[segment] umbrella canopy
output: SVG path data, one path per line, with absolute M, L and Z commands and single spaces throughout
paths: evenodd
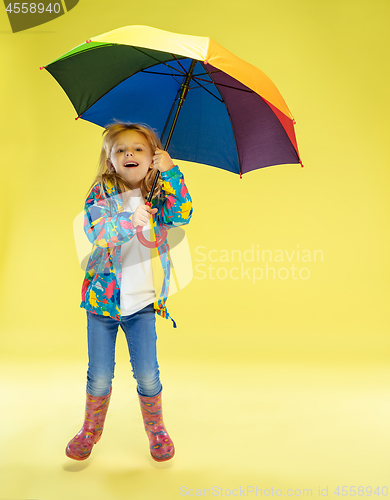
M 115 121 L 145 123 L 156 130 L 169 153 L 174 158 L 213 166 L 241 175 L 252 170 L 279 164 L 301 164 L 294 129 L 295 121 L 280 93 L 270 79 L 259 69 L 235 56 L 210 38 L 177 34 L 145 26 L 128 26 L 91 38 L 44 67 L 58 82 L 67 94 L 80 118 L 104 127 Z

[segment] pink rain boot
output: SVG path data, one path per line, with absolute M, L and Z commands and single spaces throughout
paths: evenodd
M 86 402 L 85 417 L 82 429 L 79 432 L 68 444 L 66 450 L 66 454 L 69 458 L 80 461 L 88 458 L 91 453 L 94 444 L 95 444 L 100 440 L 103 429 L 104 423 L 110 400 L 112 389 L 111 387 L 109 392 L 106 396 L 97 397 L 93 396 L 86 392 Z
M 149 438 L 151 455 L 154 460 L 160 462 L 169 460 L 174 456 L 175 450 L 171 439 L 166 431 L 162 417 L 162 406 L 161 399 L 162 391 L 158 395 L 151 397 L 142 396 L 138 394 L 144 423 L 145 430 Z

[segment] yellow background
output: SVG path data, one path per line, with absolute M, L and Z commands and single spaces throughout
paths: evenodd
M 239 487 L 252 484 L 265 488 L 313 488 L 313 497 L 329 484 L 329 497 L 336 485 L 384 486 L 388 478 L 389 452 L 389 274 L 389 70 L 388 1 L 304 0 L 161 2 L 83 0 L 66 15 L 36 28 L 12 35 L 5 10 L 0 8 L 0 78 L 2 165 L 1 224 L 1 379 L 4 393 L 2 441 L 4 478 L 0 483 L 0 498 L 182 498 L 179 488 Z M 241 58 L 262 69 L 275 83 L 295 117 L 298 145 L 303 164 L 270 167 L 239 176 L 212 167 L 179 162 L 193 200 L 194 216 L 186 229 L 195 273 L 191 284 L 168 299 L 168 310 L 179 326 L 173 330 L 171 321 L 158 318 L 159 354 L 167 416 L 179 450 L 173 462 L 159 467 L 149 460 L 123 334 L 119 331 L 113 396 L 104 438 L 86 463 L 72 463 L 64 454 L 65 445 L 81 425 L 87 359 L 85 310 L 79 308 L 82 274 L 73 239 L 73 220 L 83 207 L 84 195 L 95 174 L 101 142 L 101 128 L 75 118 L 76 112 L 55 79 L 39 68 L 93 36 L 130 24 L 147 25 L 174 32 L 210 37 Z M 243 252 L 256 249 L 287 253 L 321 250 L 323 258 L 312 262 L 267 262 L 275 268 L 309 268 L 309 279 L 247 279 L 203 279 L 196 269 L 199 246 L 221 277 L 241 263 L 221 260 L 222 250 Z M 266 261 L 243 263 L 249 269 L 266 268 Z

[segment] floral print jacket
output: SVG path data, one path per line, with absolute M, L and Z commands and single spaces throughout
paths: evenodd
M 89 240 L 93 245 L 87 266 L 82 287 L 82 300 L 80 307 L 97 314 L 108 316 L 119 321 L 120 317 L 120 292 L 122 272 L 121 245 L 136 236 L 136 229 L 132 224 L 133 212 L 123 211 L 124 202 L 123 195 L 117 192 L 116 187 L 107 183 L 104 187 L 104 196 L 101 195 L 99 184 L 94 184 L 85 202 L 84 213 L 84 230 Z M 160 236 L 162 228 L 166 230 L 189 223 L 193 212 L 192 201 L 180 170 L 177 165 L 165 172 L 161 172 L 162 187 L 160 196 L 152 200 L 152 208 L 158 208 L 157 212 L 150 218 L 151 237 L 145 236 L 152 240 Z M 167 239 L 159 247 L 151 249 L 151 255 L 156 299 L 154 303 L 154 309 L 161 317 L 171 319 L 176 329 L 176 324 L 169 314 L 166 307 L 171 273 L 170 268 L 169 246 Z

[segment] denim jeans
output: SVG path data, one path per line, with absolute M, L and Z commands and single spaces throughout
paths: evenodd
M 156 319 L 153 302 L 139 311 L 131 315 L 121 317 L 120 321 L 115 320 L 108 316 L 98 315 L 87 311 L 88 352 L 89 360 L 87 376 L 87 392 L 95 397 L 108 395 L 114 377 L 115 359 L 115 347 L 118 328 L 120 325 L 125 334 L 128 345 L 133 374 L 138 384 L 137 390 L 140 395 L 149 397 L 157 395 L 162 389 L 159 374 L 159 366 L 157 360 L 156 344 L 157 338 L 155 326 Z

